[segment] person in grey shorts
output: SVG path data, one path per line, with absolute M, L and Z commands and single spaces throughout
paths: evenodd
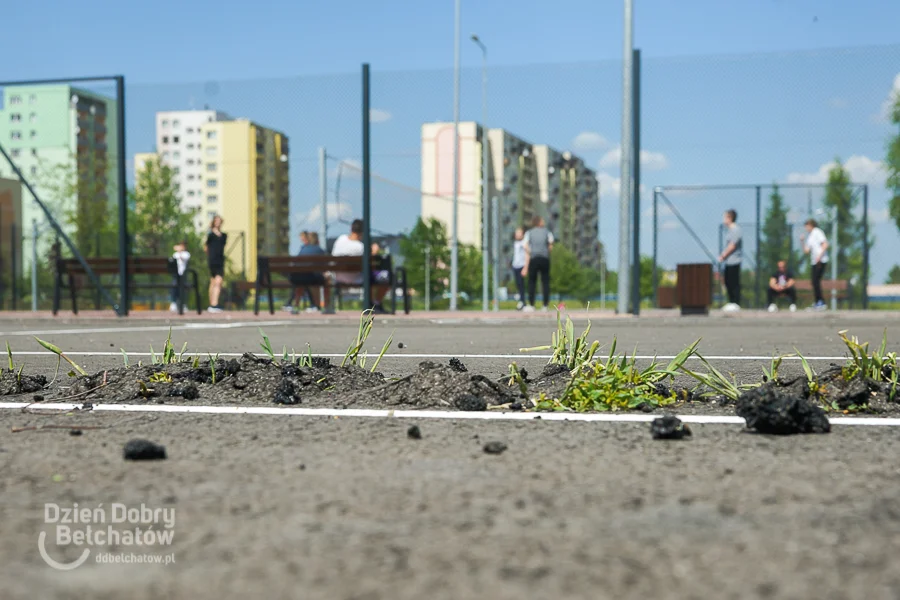
M 554 241 L 552 233 L 547 230 L 543 218 L 535 216 L 532 221 L 532 227 L 525 235 L 526 262 L 521 274 L 528 277 L 528 305 L 522 310 L 532 313 L 535 309 L 536 283 L 539 275 L 541 279 L 543 298 L 543 311 L 548 310 L 550 291 L 550 255 Z

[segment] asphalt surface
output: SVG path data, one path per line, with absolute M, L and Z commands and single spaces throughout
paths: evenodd
M 44 413 L 0 410 L 0 586 L 2 598 L 337 598 L 344 599 L 455 598 L 900 598 L 900 578 L 895 559 L 900 548 L 899 471 L 900 431 L 893 427 L 835 426 L 831 434 L 780 438 L 753 434 L 733 425 L 694 425 L 692 440 L 652 441 L 646 424 L 531 421 L 526 422 L 172 414 Z M 900 339 L 896 315 L 777 315 L 697 318 L 597 319 L 590 337 L 644 354 L 674 354 L 699 337 L 704 354 L 727 357 L 767 356 L 797 349 L 814 357 L 844 355 L 837 331 L 844 329 L 876 344 L 887 326 L 889 341 Z M 368 348 L 375 355 L 393 330 L 395 339 L 383 370 L 399 374 L 411 371 L 420 359 L 410 354 L 518 354 L 518 348 L 548 343 L 553 319 L 460 320 L 451 318 L 408 320 L 397 317 L 378 320 Z M 56 524 L 46 523 L 46 503 L 94 508 L 118 503 L 176 510 L 171 546 L 94 546 L 86 563 L 67 573 L 50 568 L 37 550 L 39 533 L 47 532 L 46 554 L 60 563 L 76 559 L 83 548 L 58 544 Z M 72 352 L 160 351 L 168 326 L 163 320 L 132 320 L 123 328 L 122 321 L 0 321 L 1 336 L 29 369 L 53 370 L 55 358 L 23 354 L 40 350 L 29 331 Z M 177 349 L 187 340 L 189 353 L 259 351 L 257 326 L 262 326 L 275 348 L 312 346 L 314 353 L 343 353 L 357 330 L 352 320 L 297 320 L 285 325 L 262 322 L 225 329 L 203 328 L 217 322 L 202 318 L 197 327 L 172 331 Z M 166 445 L 168 460 L 138 463 L 122 459 L 123 444 L 136 436 Z M 174 557 L 172 565 L 97 563 L 97 555 L 106 552 Z M 715 364 L 742 377 L 755 377 L 764 361 L 721 358 Z M 475 359 L 464 358 L 470 369 L 490 375 L 504 370 L 510 358 Z M 78 361 L 96 370 L 121 364 L 121 357 L 77 356 Z M 503 454 L 486 454 L 482 447 L 492 440 L 508 446 Z M 406 437 L 411 424 L 420 426 L 422 440 Z

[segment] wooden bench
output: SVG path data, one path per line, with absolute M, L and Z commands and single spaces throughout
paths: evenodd
M 832 290 L 836 290 L 837 301 L 842 302 L 850 300 L 850 289 L 848 280 L 827 280 L 823 279 L 821 283 L 823 299 L 827 305 L 830 301 Z M 811 296 L 813 292 L 812 284 L 811 280 L 807 280 L 795 279 L 795 289 L 798 294 L 798 301 L 802 292 L 806 296 Z
M 304 255 L 302 256 L 259 256 L 257 263 L 257 278 L 255 284 L 254 314 L 259 314 L 261 295 L 264 290 L 267 294 L 270 315 L 275 313 L 274 304 L 273 289 L 303 287 L 290 283 L 290 275 L 297 274 L 322 275 L 326 273 L 362 274 L 362 258 L 352 256 Z M 388 276 L 386 281 L 372 284 L 373 286 L 389 286 L 391 297 L 391 314 L 396 314 L 398 284 L 403 295 L 404 311 L 408 315 L 410 308 L 405 269 L 401 267 L 393 269 L 391 257 L 375 255 L 371 259 L 371 273 L 386 272 Z M 326 278 L 324 284 L 309 284 L 309 287 L 329 286 L 332 290 L 331 305 L 332 310 L 341 289 L 362 287 L 360 283 L 344 283 L 337 281 L 330 281 Z M 284 277 L 284 281 L 273 281 L 273 275 Z
M 135 282 L 134 276 L 153 275 L 167 275 L 177 279 L 177 298 L 178 314 L 184 314 L 185 295 L 188 288 L 194 290 L 197 314 L 202 314 L 200 299 L 198 276 L 195 269 L 188 268 L 182 276 L 177 276 L 177 264 L 174 258 L 166 257 L 128 257 L 129 290 L 140 289 L 171 289 L 172 281 L 139 283 Z M 73 258 L 57 258 L 52 312 L 55 316 L 59 312 L 63 288 L 70 291 L 73 313 L 78 315 L 77 291 L 84 287 L 83 282 L 87 276 L 87 272 L 79 261 Z M 86 258 L 85 261 L 98 278 L 106 276 L 116 276 L 120 274 L 118 257 L 111 258 Z M 107 289 L 118 289 L 111 282 Z

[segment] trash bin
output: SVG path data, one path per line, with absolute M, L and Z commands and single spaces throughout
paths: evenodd
M 709 263 L 694 263 L 690 264 L 677 264 L 677 301 L 681 308 L 681 315 L 708 315 L 710 306 L 712 302 L 713 278 L 713 265 Z
M 664 309 L 673 309 L 676 305 L 676 288 L 668 286 L 666 287 L 657 287 L 657 308 Z

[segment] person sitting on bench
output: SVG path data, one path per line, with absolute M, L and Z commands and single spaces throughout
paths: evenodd
M 363 229 L 364 225 L 362 220 L 357 219 L 352 222 L 350 234 L 343 234 L 336 239 L 332 249 L 332 256 L 363 256 L 364 252 L 363 237 Z M 389 281 L 390 275 L 386 272 L 372 272 L 373 293 L 382 292 L 377 297 L 381 299 L 375 301 L 372 310 L 376 313 L 386 313 L 381 301 L 390 291 Z M 361 286 L 363 282 L 361 274 L 349 273 L 335 273 L 337 283 L 347 285 L 357 285 Z M 379 246 L 373 242 L 371 252 L 374 257 L 380 252 Z
M 291 299 L 288 305 L 296 315 L 299 310 L 299 302 L 304 292 L 310 302 L 306 312 L 318 312 L 322 310 L 327 310 L 329 298 L 329 292 L 324 275 L 320 273 L 295 273 L 290 275 L 290 281 L 294 287 Z M 301 233 L 302 245 L 297 256 L 318 256 L 327 254 L 319 244 L 318 233 L 305 231 Z M 324 305 L 320 307 L 318 298 L 315 298 L 311 290 L 311 286 L 319 286 L 324 292 Z
M 777 262 L 777 270 L 770 278 L 767 292 L 768 298 L 768 312 L 775 312 L 778 310 L 776 299 L 782 296 L 787 296 L 790 301 L 790 312 L 796 311 L 796 306 L 797 292 L 796 292 L 794 275 L 788 270 L 786 261 L 782 260 Z

